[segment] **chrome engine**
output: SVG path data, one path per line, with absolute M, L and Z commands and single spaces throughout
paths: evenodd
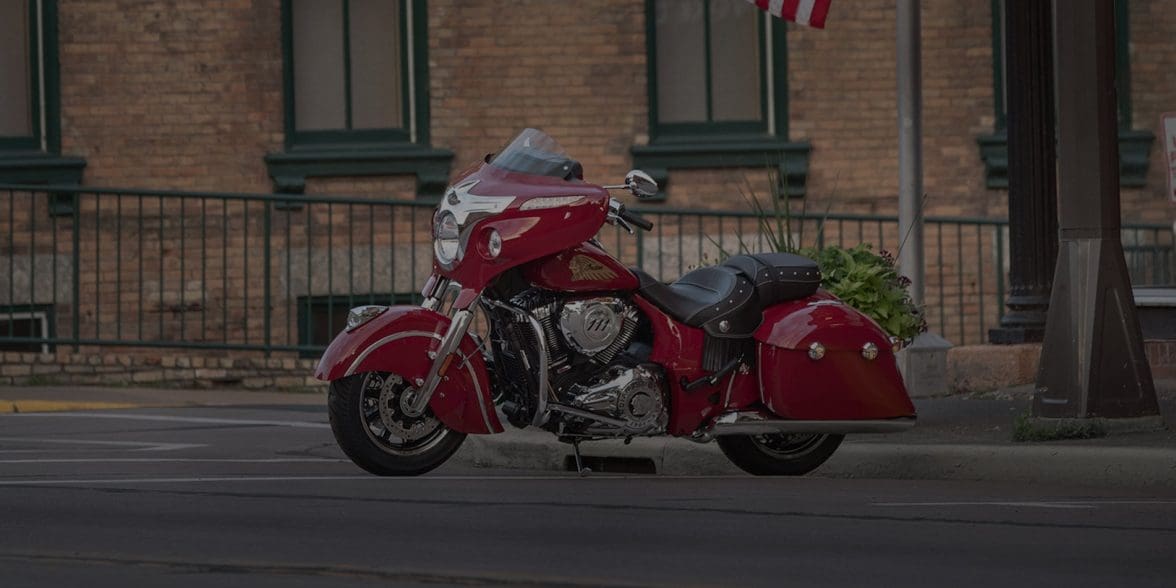
M 530 312 L 542 328 L 547 352 L 550 388 L 554 403 L 549 407 L 559 416 L 548 423 L 564 434 L 598 436 L 652 435 L 664 432 L 668 419 L 660 369 L 623 354 L 632 342 L 639 326 L 639 311 L 626 300 L 616 297 L 565 298 L 554 293 L 532 289 L 512 299 L 512 305 Z
M 634 367 L 612 366 L 597 381 L 587 385 L 571 385 L 565 392 L 574 407 L 599 415 L 603 415 L 621 423 L 602 421 L 590 423 L 581 432 L 589 434 L 616 435 L 646 435 L 664 432 L 668 419 L 660 376 L 655 371 L 640 365 Z

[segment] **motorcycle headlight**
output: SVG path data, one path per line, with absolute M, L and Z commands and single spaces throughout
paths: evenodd
M 434 249 L 437 260 L 444 265 L 448 265 L 459 259 L 461 251 L 460 244 L 460 229 L 456 218 L 452 212 L 443 211 L 436 217 L 433 229 Z

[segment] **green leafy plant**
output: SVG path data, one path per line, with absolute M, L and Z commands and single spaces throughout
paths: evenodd
M 823 276 L 822 286 L 846 303 L 868 315 L 891 335 L 904 340 L 910 340 L 928 328 L 922 310 L 913 302 L 909 292 L 910 280 L 898 273 L 893 255 L 886 251 L 875 253 L 871 244 L 862 243 L 850 248 L 827 246 L 819 250 L 807 249 L 801 253 L 816 260 L 821 268 Z
M 803 255 L 817 261 L 823 273 L 822 286 L 843 301 L 870 317 L 892 336 L 908 341 L 928 329 L 923 311 L 911 298 L 909 289 L 911 281 L 897 272 L 894 256 L 887 251 L 874 252 L 872 245 L 865 242 L 849 248 L 833 245 L 803 247 L 806 215 L 803 207 L 799 216 L 793 216 L 791 205 L 780 185 L 775 170 L 769 170 L 770 193 L 768 199 L 771 206 L 765 206 L 749 179 L 745 175 L 739 191 L 755 214 L 758 228 L 769 250 Z M 816 243 L 823 243 L 824 217 L 817 220 Z M 717 240 L 707 237 L 717 247 L 722 259 L 731 255 Z M 742 236 L 739 240 L 739 253 L 753 252 Z

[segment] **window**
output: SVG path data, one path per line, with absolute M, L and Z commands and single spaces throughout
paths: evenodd
M 372 304 L 385 305 L 407 304 L 416 305 L 423 301 L 418 293 L 409 292 L 393 294 L 363 294 L 324 296 L 302 296 L 297 299 L 298 325 L 298 345 L 303 348 L 300 352 L 301 357 L 319 357 L 326 346 L 345 328 L 349 312 L 352 307 Z
M 53 311 L 50 305 L 17 305 L 15 306 L 0 307 L 0 351 L 46 353 L 52 352 L 54 346 L 34 341 L 28 341 L 28 339 L 53 339 Z M 12 339 L 26 339 L 23 341 L 16 341 Z
M 410 173 L 418 175 L 418 192 L 438 196 L 447 182 L 452 152 L 429 148 L 426 0 L 282 0 L 285 110 L 285 153 L 267 155 L 266 160 L 278 192 L 297 193 L 303 191 L 307 176 L 389 175 Z
M 787 66 L 785 37 L 786 25 L 748 3 L 722 0 L 646 0 L 650 145 L 633 147 L 634 164 L 651 173 L 664 188 L 671 168 L 780 166 L 781 182 L 793 196 L 803 195 L 809 144 L 787 142 Z
M 80 184 L 84 159 L 60 157 L 59 104 L 57 62 L 56 0 L 5 0 L 0 3 L 0 183 L 44 184 L 49 183 Z
M 1128 4 L 1127 0 L 1115 0 L 1115 38 L 1116 91 L 1118 98 L 1118 111 L 1120 158 L 1120 182 L 1123 186 L 1140 187 L 1145 185 L 1151 145 L 1154 141 L 1154 134 L 1145 130 L 1132 130 L 1132 104 L 1131 99 Z M 994 91 L 994 134 L 979 137 L 981 156 L 986 165 L 986 183 L 989 188 L 1007 188 L 1007 77 L 1005 71 L 1005 0 L 992 0 L 993 83 Z

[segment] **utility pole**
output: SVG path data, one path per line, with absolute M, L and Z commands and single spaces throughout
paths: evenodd
M 1058 139 L 1058 178 L 1060 245 L 1032 413 L 1038 418 L 1145 417 L 1145 421 L 1157 424 L 1159 412 L 1152 376 L 1147 362 L 1120 238 L 1120 208 L 1115 73 L 1115 4 L 1109 0 L 1054 0 L 1054 18 Z
M 924 260 L 922 151 L 921 117 L 922 113 L 921 86 L 921 9 L 919 0 L 897 0 L 896 20 L 897 88 L 899 151 L 899 230 L 900 248 L 898 256 L 899 271 L 911 280 L 910 293 L 915 304 L 921 306 L 924 302 L 925 277 Z M 899 364 L 908 392 L 915 397 L 940 395 L 948 392 L 946 373 L 946 354 L 952 344 L 934 333 L 922 333 L 901 353 Z

